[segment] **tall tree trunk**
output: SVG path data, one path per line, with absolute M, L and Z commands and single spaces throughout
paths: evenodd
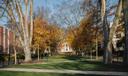
M 27 62 L 31 61 L 31 54 L 30 47 L 29 46 L 25 46 L 24 49 L 25 58 L 25 62 Z
M 104 50 L 103 61 L 106 65 L 108 62 L 108 58 L 109 60 L 108 56 L 109 58 L 109 52 L 107 47 L 109 36 L 109 29 L 107 25 L 106 14 L 106 0 L 100 0 L 102 1 L 99 0 L 101 4 L 101 19 L 103 27 L 103 32 L 104 36 L 103 34 L 104 38 Z
M 15 44 L 13 47 L 14 51 L 15 63 L 16 65 L 17 63 L 17 52 L 15 46 Z
M 111 59 L 109 58 L 110 56 L 109 57 L 110 54 L 108 50 L 109 47 L 107 47 L 109 39 L 109 29 L 105 19 L 105 18 L 104 16 L 103 25 L 103 30 L 104 36 L 103 34 L 104 38 L 104 50 L 103 61 L 106 65 L 108 63 L 108 59 Z
M 2 0 L 3 2 L 3 6 L 0 7 L 6 7 L 7 10 L 5 11 L 7 14 L 9 18 L 12 23 L 13 26 L 14 24 L 15 30 L 13 30 L 17 35 L 18 33 L 19 39 L 24 50 L 25 57 L 25 61 L 30 61 L 31 59 L 31 54 L 30 50 L 31 50 L 30 48 L 32 40 L 33 30 L 33 0 L 10 0 L 12 1 L 6 0 Z M 28 17 L 30 17 L 30 26 L 29 24 Z M 16 23 L 19 22 L 19 24 Z M 23 5 L 25 6 L 22 6 Z M 15 27 L 16 26 L 18 27 Z
M 108 30 L 106 30 L 106 27 L 105 27 L 106 25 L 105 22 L 103 22 L 103 24 L 104 26 L 103 26 L 103 30 L 106 30 L 106 31 L 104 31 L 104 39 L 106 40 L 104 41 L 105 43 L 104 43 L 105 45 L 104 45 L 104 48 L 105 48 L 105 53 L 104 53 L 104 62 L 105 64 L 112 63 L 112 40 L 115 33 L 118 24 L 119 25 L 119 20 L 120 20 L 121 12 L 122 11 L 122 0 L 119 0 L 118 6 L 117 5 L 116 13 L 115 16 L 112 27 L 109 29 L 109 31 Z M 104 2 L 102 1 L 102 4 L 104 4 Z M 106 18 L 104 18 L 104 21 Z M 103 5 L 101 6 L 104 7 Z M 105 32 L 107 32 L 105 33 Z M 105 35 L 107 35 L 105 36 Z M 102 11 L 101 11 L 102 12 Z M 103 21 L 103 20 L 102 21 Z M 106 39 L 105 39 L 106 38 Z
M 29 39 L 30 39 L 28 25 L 28 7 L 29 3 L 28 5 L 28 0 L 24 0 L 25 2 L 25 7 L 26 5 L 25 10 L 24 21 L 25 19 L 24 24 L 24 28 L 25 26 L 24 32 L 25 30 L 24 39 L 24 43 L 25 47 L 24 45 L 25 58 L 25 62 L 27 62 L 31 61 L 31 55 L 30 46 Z
M 34 28 L 33 23 L 34 25 L 33 21 L 34 23 L 33 18 L 33 0 L 31 0 L 30 3 L 30 26 L 31 24 L 30 31 L 30 42 L 29 42 L 31 46 L 31 44 L 33 36 L 33 26 Z
M 98 40 L 96 36 L 96 60 L 98 60 Z M 96 35 L 97 36 L 97 35 Z
M 123 16 L 124 20 L 124 24 L 125 23 L 124 25 L 125 29 L 125 48 L 124 53 L 123 62 L 128 65 L 128 0 L 123 0 L 123 10 L 124 18 Z
M 112 40 L 118 25 L 119 25 L 120 15 L 121 17 L 122 5 L 122 0 L 119 0 L 119 1 L 116 12 L 115 17 L 113 23 L 113 24 L 110 29 L 109 36 L 109 40 L 107 41 L 109 41 L 107 45 L 108 59 L 106 63 L 112 63 L 112 48 L 113 44 L 112 46 Z
M 18 46 L 16 39 L 16 35 L 13 35 L 13 40 L 14 40 L 13 44 L 14 56 L 14 60 L 15 62 L 13 63 L 17 64 L 17 56 L 16 45 Z
M 111 64 L 112 62 L 112 46 L 111 41 L 108 41 L 108 42 L 105 52 L 106 52 L 105 55 L 106 57 L 104 58 L 106 58 L 104 63 L 107 64 Z
M 39 44 L 37 49 L 38 53 L 38 62 L 40 59 L 40 55 L 39 48 Z

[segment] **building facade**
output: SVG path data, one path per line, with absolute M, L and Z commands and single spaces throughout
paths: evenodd
M 14 36 L 14 34 L 11 30 L 4 26 L 0 26 L 0 54 L 8 54 L 12 52 L 13 52 Z
M 69 53 L 73 53 L 73 49 L 72 48 L 68 42 L 61 42 L 58 47 L 58 51 L 60 54 Z

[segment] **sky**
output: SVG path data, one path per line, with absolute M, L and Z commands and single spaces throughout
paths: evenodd
M 34 11 L 36 11 L 38 7 L 41 7 L 44 6 L 42 7 L 46 6 L 45 1 L 47 0 L 34 0 Z M 3 17 L 4 18 L 0 19 L 0 24 L 2 25 L 6 24 L 7 19 Z M 51 1 L 52 1 L 53 0 L 51 0 Z
M 56 13 L 57 14 L 58 11 L 57 9 L 59 8 L 57 5 L 59 5 L 59 4 L 63 4 L 63 2 L 67 2 L 68 3 L 69 1 L 75 2 L 75 1 L 81 1 L 81 0 L 35 0 L 34 4 L 35 4 L 35 10 L 36 10 L 36 7 L 41 7 L 42 6 L 44 9 L 49 11 L 50 10 L 50 13 L 48 13 L 48 15 L 54 15 L 52 13 Z M 118 3 L 118 0 L 110 0 L 109 2 L 111 3 L 108 4 L 111 6 L 111 5 L 113 5 Z M 108 18 L 108 21 L 113 21 L 114 16 Z M 68 16 L 68 19 L 71 15 Z M 59 23 L 62 23 L 58 21 Z M 71 25 L 74 25 L 73 23 Z M 65 26 L 65 25 L 62 25 L 62 26 Z M 68 12 L 69 10 L 67 10 Z M 46 14 L 47 12 L 45 12 Z M 76 4 L 76 3 L 75 3 Z M 66 7 L 66 6 L 65 6 Z M 78 17 L 79 18 L 79 17 Z M 61 25 L 61 24 L 60 25 Z M 67 26 L 68 26 L 68 25 Z
M 45 13 L 47 16 L 47 13 L 49 17 L 46 18 L 50 21 L 48 22 L 51 22 L 51 20 L 56 22 L 57 24 L 63 27 L 67 27 L 71 25 L 76 25 L 74 21 L 73 20 L 74 18 L 72 12 L 71 14 L 69 13 L 71 9 L 73 9 L 75 7 L 77 7 L 77 3 L 78 5 L 80 1 L 83 1 L 81 0 L 43 0 L 44 5 L 42 5 L 46 11 Z M 71 24 L 69 25 L 63 23 L 66 21 L 63 20 L 62 22 L 62 18 L 65 14 L 67 18 L 72 19 L 71 22 Z M 61 13 L 61 18 L 56 18 L 58 14 L 59 16 Z M 63 6 L 64 11 L 63 9 L 63 13 L 62 10 L 60 12 L 59 8 L 60 10 Z M 80 19 L 78 16 L 78 21 Z M 54 16 L 54 20 L 53 19 Z M 73 4 L 73 7 L 72 6 Z
M 36 11 L 37 7 L 41 7 L 45 5 L 44 1 L 46 0 L 34 0 L 34 8 Z
M 56 5 L 63 4 L 63 2 L 67 2 L 68 4 L 69 1 L 73 1 L 71 2 L 76 1 L 81 1 L 79 0 L 34 0 L 34 11 L 35 11 L 39 10 L 36 8 L 41 7 L 42 9 L 47 10 L 49 11 L 50 9 L 50 13 L 48 13 L 48 15 L 52 15 L 52 13 L 57 13 L 58 10 L 56 10 L 60 7 Z M 0 24 L 6 24 L 6 20 L 7 21 L 4 17 L 3 19 L 0 19 Z M 119 1 L 117 0 L 113 0 L 109 3 L 112 4 L 116 3 Z M 46 11 L 45 13 L 47 13 Z M 109 18 L 111 19 L 113 18 Z M 42 8 L 42 7 L 43 7 L 44 8 Z M 42 13 L 43 13 L 43 12 L 42 11 Z M 70 16 L 70 15 L 69 14 L 69 16 Z M 111 21 L 112 21 L 113 20 L 111 20 Z
M 37 10 L 38 7 L 43 7 L 44 9 L 48 9 L 48 8 L 53 11 L 55 11 L 55 6 L 62 3 L 63 2 L 67 0 L 34 0 L 34 10 Z
M 34 0 L 34 11 L 39 10 L 36 8 L 41 7 L 43 7 L 45 9 L 49 8 L 53 11 L 54 11 L 53 8 L 54 10 L 54 5 L 58 4 L 64 1 L 62 0 Z M 6 18 L 2 18 L 1 20 L 0 18 L 0 24 L 3 24 L 1 25 L 6 24 L 7 19 Z

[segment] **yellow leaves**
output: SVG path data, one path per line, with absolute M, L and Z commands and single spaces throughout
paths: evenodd
M 78 48 L 85 49 L 87 46 L 88 48 L 88 45 L 94 44 L 96 37 L 98 38 L 96 39 L 99 39 L 99 37 L 102 37 L 100 32 L 100 34 L 97 34 L 97 37 L 96 35 L 96 33 L 99 28 L 94 27 L 93 24 L 93 19 L 92 15 L 89 15 L 89 16 L 81 20 L 79 27 L 71 28 L 69 29 L 67 35 L 67 39 L 66 40 L 71 44 L 73 48 L 80 49 Z M 97 32 L 99 33 L 99 31 Z
M 39 18 L 36 18 L 34 21 L 34 32 L 33 41 L 33 45 L 40 45 L 40 48 L 46 48 L 52 45 L 58 44 L 56 43 L 60 41 L 62 31 L 58 26 L 54 25 L 50 25 L 47 23 L 48 22 L 44 20 Z

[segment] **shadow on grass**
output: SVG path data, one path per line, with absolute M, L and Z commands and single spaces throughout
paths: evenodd
M 76 74 L 64 74 L 50 73 L 37 73 L 23 72 L 10 72 L 0 71 L 1 76 L 103 76 L 101 75 L 90 75 Z
M 52 64 L 48 65 L 50 64 L 44 65 L 47 66 L 51 66 L 52 68 L 61 69 L 66 69 L 81 70 L 88 70 L 103 71 L 124 71 L 128 72 L 128 67 L 127 69 L 128 66 L 121 64 L 113 63 L 115 64 L 103 64 L 102 62 L 98 61 L 90 61 L 86 60 L 86 57 L 74 56 L 64 56 L 63 58 L 68 60 L 72 60 L 76 62 L 70 62 L 72 63 L 67 62 Z
M 80 70 L 88 70 L 101 71 L 128 71 L 128 68 L 126 66 L 120 65 L 111 65 L 113 64 L 109 65 L 105 65 L 101 63 L 97 62 L 92 62 L 88 61 L 84 62 L 82 60 L 82 62 L 68 63 L 69 62 L 58 64 L 54 64 L 51 66 L 55 66 L 56 69 L 67 69 Z
M 122 71 L 128 72 L 128 67 L 127 69 L 128 66 L 121 64 L 103 64 L 102 62 L 98 61 L 89 61 L 85 59 L 87 58 L 75 56 L 64 56 L 59 59 L 71 60 L 74 62 L 64 62 L 54 63 L 50 63 L 50 62 L 46 64 L 38 64 L 24 65 L 15 65 L 10 67 L 14 67 L 27 68 L 31 68 L 46 69 L 66 69 L 75 70 L 79 70 L 88 71 L 86 70 L 91 71 L 120 71 L 124 72 Z
M 76 60 L 74 61 L 80 60 L 84 57 L 78 56 L 65 56 L 62 58 L 70 60 Z

